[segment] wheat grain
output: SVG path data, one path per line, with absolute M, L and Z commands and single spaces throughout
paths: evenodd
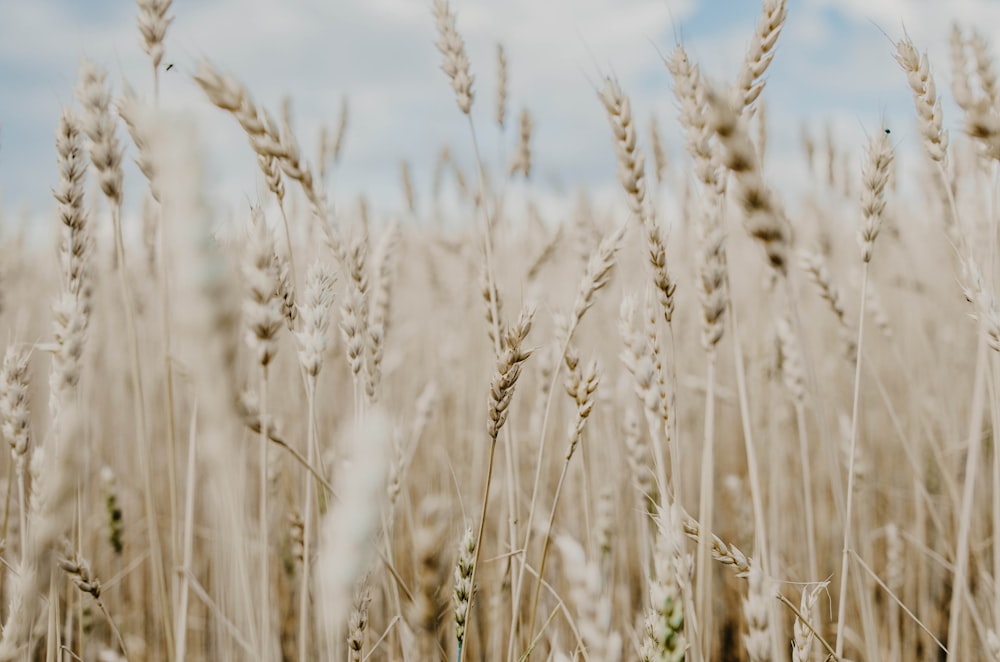
M 449 78 L 457 100 L 460 111 L 469 116 L 474 97 L 472 86 L 475 78 L 469 73 L 469 63 L 466 53 L 464 41 L 456 28 L 456 18 L 449 5 L 448 0 L 435 0 L 433 9 L 439 38 L 436 46 L 443 56 L 442 69 Z
M 927 154 L 933 160 L 940 163 L 945 160 L 948 144 L 948 137 L 942 126 L 942 116 L 941 101 L 938 96 L 934 80 L 926 54 L 919 54 L 908 36 L 896 42 L 896 60 L 906 74 L 913 97 L 923 144 Z

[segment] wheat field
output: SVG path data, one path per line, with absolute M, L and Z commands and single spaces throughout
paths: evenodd
M 138 28 L 155 94 L 148 99 L 111 80 L 105 64 L 82 59 L 75 95 L 54 129 L 53 208 L 41 245 L 0 237 L 0 331 L 6 345 L 0 370 L 0 433 L 11 449 L 0 466 L 3 512 L 0 522 L 0 660 L 374 660 L 539 661 L 1000 660 L 1000 313 L 996 304 L 1000 89 L 989 42 L 960 26 L 951 30 L 951 62 L 932 62 L 905 32 L 891 43 L 902 88 L 910 91 L 921 152 L 904 165 L 889 127 L 865 127 L 869 142 L 857 153 L 804 136 L 808 188 L 788 190 L 767 169 L 766 76 L 786 20 L 786 0 L 764 0 L 735 81 L 709 80 L 681 41 L 663 49 L 679 122 L 647 125 L 614 75 L 595 78 L 593 104 L 607 115 L 607 160 L 617 164 L 619 200 L 610 213 L 569 192 L 562 223 L 509 201 L 510 185 L 533 175 L 533 115 L 507 109 L 507 53 L 473 70 L 461 32 L 461 2 L 435 0 L 427 15 L 428 41 L 440 51 L 440 95 L 453 95 L 472 169 L 445 149 L 435 167 L 433 191 L 416 190 L 409 165 L 401 165 L 402 214 L 381 214 L 326 187 L 349 125 L 347 117 L 317 138 L 297 134 L 288 107 L 261 106 L 235 73 L 198 59 L 187 73 L 218 126 L 238 126 L 248 139 L 242 158 L 256 160 L 261 200 L 240 206 L 237 233 L 220 233 L 197 132 L 187 116 L 158 109 L 172 0 L 137 0 Z M 478 146 L 497 129 L 473 121 L 472 105 L 485 103 L 510 140 L 506 167 L 485 168 Z M 445 180 L 455 185 L 459 223 L 445 223 L 440 191 Z M 662 141 L 667 131 L 684 142 L 684 159 L 667 160 Z M 125 146 L 137 156 L 136 177 L 123 176 Z M 944 122 L 941 100 L 947 95 L 962 113 Z M 139 219 L 126 214 L 125 197 L 144 201 Z M 418 212 L 417 197 L 432 200 L 432 213 Z

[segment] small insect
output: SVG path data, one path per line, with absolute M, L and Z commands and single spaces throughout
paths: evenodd
M 171 63 L 167 65 L 165 70 L 168 71 L 170 71 L 173 67 L 174 66 L 173 63 Z
M 890 135 L 891 134 L 891 130 L 889 128 L 885 128 L 884 131 L 886 135 Z

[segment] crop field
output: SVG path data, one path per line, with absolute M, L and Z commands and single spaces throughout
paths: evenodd
M 902 28 L 888 29 L 885 56 L 912 102 L 906 126 L 866 125 L 858 150 L 806 130 L 797 157 L 804 184 L 791 184 L 768 166 L 768 70 L 782 51 L 781 33 L 796 2 L 762 0 L 729 81 L 707 75 L 681 30 L 674 42 L 657 44 L 677 117 L 661 118 L 634 107 L 623 79 L 595 65 L 587 74 L 593 108 L 608 120 L 596 136 L 617 176 L 610 204 L 532 178 L 538 158 L 534 116 L 508 102 L 508 51 L 469 64 L 461 0 L 424 2 L 426 43 L 440 69 L 432 93 L 446 98 L 459 137 L 424 171 L 402 162 L 394 207 L 332 185 L 355 118 L 347 110 L 318 136 L 297 124 L 293 104 L 260 102 L 240 72 L 217 65 L 212 54 L 172 53 L 172 0 L 136 0 L 136 48 L 145 52 L 145 80 L 122 80 L 112 63 L 81 57 L 77 79 L 53 129 L 50 213 L 27 232 L 0 230 L 0 435 L 10 452 L 0 454 L 0 660 L 548 661 L 1000 661 L 1000 255 L 1000 84 L 990 42 L 970 25 L 941 26 L 951 57 L 935 60 Z M 239 158 L 256 165 L 245 196 L 219 204 L 200 131 L 239 131 Z M 208 126 L 162 103 L 166 75 L 194 90 Z M 499 134 L 504 162 L 492 155 Z

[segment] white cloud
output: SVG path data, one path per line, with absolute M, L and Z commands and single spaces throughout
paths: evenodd
M 410 159 L 426 202 L 433 164 L 441 145 L 450 144 L 462 163 L 471 164 L 468 131 L 440 66 L 430 0 L 175 0 L 166 51 L 174 70 L 161 76 L 161 103 L 169 109 L 193 115 L 201 133 L 214 195 L 227 209 L 240 208 L 259 194 L 256 165 L 236 123 L 209 106 L 188 75 L 203 56 L 244 81 L 261 103 L 275 110 L 284 95 L 292 96 L 297 130 L 305 153 L 311 155 L 320 125 L 335 123 L 343 95 L 350 97 L 351 119 L 344 160 L 337 174 L 335 196 L 345 201 L 364 191 L 380 209 L 398 209 L 402 202 L 397 181 L 399 159 Z M 516 139 L 516 113 L 525 106 L 535 115 L 536 189 L 540 194 L 553 182 L 607 192 L 614 190 L 615 161 L 606 120 L 592 88 L 604 73 L 615 72 L 630 95 L 644 133 L 651 111 L 661 116 L 661 129 L 677 162 L 682 140 L 674 123 L 670 80 L 656 50 L 669 52 L 678 33 L 715 81 L 730 80 L 737 70 L 754 24 L 699 19 L 686 28 L 695 11 L 723 10 L 723 0 L 452 0 L 476 76 L 475 116 L 483 154 L 495 161 L 499 139 L 494 123 L 495 45 L 501 41 L 507 48 L 511 76 L 507 155 Z M 798 135 L 802 120 L 817 128 L 830 117 L 845 136 L 844 149 L 855 149 L 884 112 L 906 144 L 915 142 L 908 92 L 881 29 L 896 37 L 904 25 L 919 46 L 929 48 L 941 91 L 947 90 L 947 27 L 952 17 L 979 26 L 1000 25 L 1000 4 L 989 0 L 805 0 L 791 3 L 789 17 L 767 85 L 772 130 L 771 165 L 784 182 L 800 177 Z M 52 137 L 61 104 L 71 102 L 78 57 L 84 53 L 108 67 L 116 84 L 123 77 L 148 96 L 151 87 L 148 61 L 140 48 L 132 3 L 102 0 L 98 14 L 83 14 L 77 3 L 66 0 L 38 0 L 11 12 L 0 31 L 0 126 L 0 189 L 8 202 L 40 212 L 50 209 L 49 190 L 56 177 Z M 138 203 L 137 186 L 129 196 Z

